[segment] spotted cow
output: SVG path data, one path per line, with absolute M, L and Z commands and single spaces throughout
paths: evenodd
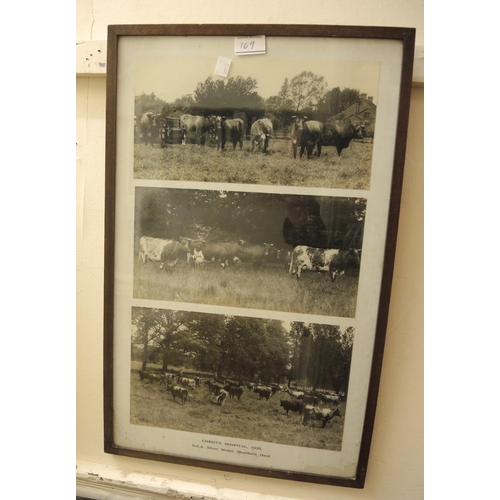
M 180 386 L 174 385 L 176 386 L 169 386 L 171 385 L 167 386 L 167 390 L 172 394 L 174 402 L 175 402 L 177 397 L 181 399 L 183 405 L 186 401 L 188 396 L 188 391 L 187 389 Z
M 305 426 L 309 420 L 318 420 L 322 422 L 322 426 L 324 429 L 328 422 L 336 416 L 341 416 L 338 408 L 331 409 L 327 408 L 320 408 L 310 405 L 305 405 L 303 410 L 302 417 L 302 422 Z
M 332 282 L 339 276 L 343 275 L 347 266 L 349 256 L 353 250 L 325 249 L 316 248 L 300 245 L 295 247 L 292 253 L 289 270 L 291 274 L 299 279 L 301 274 L 302 270 L 319 271 L 326 271 L 330 274 Z
M 183 238 L 176 240 L 155 238 L 144 236 L 140 238 L 140 250 L 139 257 L 145 265 L 150 260 L 154 262 L 159 262 L 161 270 L 162 269 L 175 266 L 178 260 L 179 256 L 186 255 L 189 251 L 189 244 L 187 240 Z

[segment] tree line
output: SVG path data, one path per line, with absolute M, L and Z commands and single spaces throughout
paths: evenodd
M 276 131 L 290 124 L 292 115 L 301 114 L 320 121 L 324 121 L 340 114 L 352 103 L 359 99 L 360 93 L 359 89 L 336 87 L 329 89 L 324 77 L 308 71 L 304 71 L 290 79 L 285 78 L 278 94 L 265 99 L 258 94 L 258 82 L 256 78 L 237 76 L 222 80 L 208 76 L 204 82 L 199 82 L 193 91 L 168 103 L 158 98 L 154 93 L 135 96 L 135 113 L 139 118 L 144 113 L 150 111 L 168 117 L 178 117 L 182 114 L 211 114 L 231 117 L 234 111 L 244 111 L 248 117 L 257 119 L 265 116 L 271 119 Z
M 288 383 L 293 380 L 315 388 L 329 388 L 339 391 L 347 391 L 354 333 L 354 329 L 350 326 L 343 332 L 338 326 L 292 322 L 289 331 L 279 320 L 135 307 L 132 311 L 132 353 L 140 356 L 143 371 L 147 369 L 147 364 L 153 362 L 161 364 L 163 372 L 174 366 L 210 373 L 219 378 L 229 377 L 245 381 L 268 383 Z
M 270 243 L 280 248 L 284 247 L 283 225 L 286 214 L 284 194 L 243 192 L 139 187 L 136 191 L 135 217 L 136 253 L 139 249 L 139 237 L 145 235 L 158 238 L 176 239 L 180 237 L 199 238 L 209 241 L 229 241 L 242 239 L 252 243 Z M 326 227 L 326 238 L 330 248 L 341 248 L 343 243 L 349 243 L 352 248 L 361 248 L 363 222 L 367 199 L 336 197 L 319 197 L 320 215 Z M 351 242 L 353 235 L 359 233 L 359 241 Z

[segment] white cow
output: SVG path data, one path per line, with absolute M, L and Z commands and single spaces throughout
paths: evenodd
M 164 266 L 174 267 L 178 260 L 179 255 L 186 254 L 189 252 L 189 244 L 187 240 L 181 237 L 179 241 L 166 239 L 155 238 L 144 236 L 140 238 L 140 249 L 139 258 L 142 260 L 143 264 L 147 264 L 148 259 L 154 262 L 160 262 L 160 269 L 167 268 Z
M 265 153 L 267 150 L 269 144 L 269 140 L 272 135 L 273 131 L 273 125 L 270 119 L 266 118 L 262 118 L 254 122 L 251 127 L 251 149 L 253 152 L 256 144 L 259 151 L 261 150 Z
M 354 251 L 350 250 L 330 249 L 321 249 L 301 245 L 294 248 L 291 258 L 289 271 L 299 279 L 302 270 L 321 271 L 326 271 L 330 274 L 332 281 L 335 281 L 336 277 L 344 274 L 347 263 L 347 258 Z

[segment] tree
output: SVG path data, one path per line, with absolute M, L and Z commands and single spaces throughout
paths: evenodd
M 290 360 L 290 380 L 297 380 L 306 385 L 311 385 L 315 388 L 332 388 L 337 391 L 347 390 L 351 361 L 354 329 L 350 326 L 343 333 L 337 325 L 309 324 L 294 322 L 291 326 L 289 337 L 291 355 Z
M 183 349 L 184 354 L 190 358 L 194 366 L 203 371 L 215 372 L 218 367 L 220 338 L 225 329 L 226 318 L 222 315 L 198 313 L 184 313 L 184 327 L 182 333 L 183 338 L 177 345 Z
M 345 88 L 341 91 L 340 100 L 340 105 L 341 111 L 343 111 L 351 104 L 358 100 L 360 96 L 360 91 L 356 89 L 349 88 Z
M 290 99 L 292 103 L 292 107 L 295 113 L 304 112 L 307 108 L 314 109 L 319 101 L 323 98 L 327 89 L 327 85 L 323 76 L 318 76 L 309 71 L 304 71 L 290 80 L 289 91 Z
M 178 117 L 183 114 L 190 113 L 192 108 L 194 104 L 194 99 L 191 94 L 187 94 L 179 98 L 175 99 L 174 103 L 168 103 L 163 106 L 162 111 L 162 115 L 165 117 Z
M 232 77 L 225 81 L 219 79 L 215 80 L 210 76 L 202 83 L 198 83 L 193 95 L 194 97 L 193 109 L 198 112 L 210 113 L 230 116 L 234 110 L 238 110 L 243 111 L 247 110 L 256 111 L 262 115 L 264 110 L 263 100 L 255 90 L 257 87 L 257 80 L 251 77 L 243 78 L 242 76 Z
M 159 114 L 161 113 L 163 108 L 166 104 L 163 100 L 159 99 L 155 95 L 153 91 L 150 95 L 143 93 L 139 96 L 135 96 L 135 116 L 140 117 L 147 112 L 151 112 Z
M 277 194 L 236 192 L 232 191 L 170 189 L 138 188 L 136 196 L 136 253 L 139 253 L 139 239 L 143 234 L 151 237 L 175 239 L 181 236 L 193 238 L 202 238 L 208 241 L 225 241 L 242 239 L 250 242 L 282 244 L 282 227 L 284 216 L 284 196 Z
M 148 362 L 153 362 L 159 359 L 162 363 L 162 370 L 166 372 L 169 364 L 183 364 L 185 355 L 193 357 L 195 348 L 190 344 L 191 339 L 186 333 L 186 323 L 189 313 L 181 311 L 176 311 L 152 308 L 133 308 L 132 315 L 132 343 L 143 348 L 142 363 L 142 370 L 145 370 Z
M 293 106 L 293 102 L 291 98 L 290 85 L 287 77 L 285 80 L 278 95 L 269 97 L 265 102 L 265 114 L 272 120 L 274 129 L 277 130 L 283 127 L 286 123 L 290 122 L 290 118 L 294 113 Z
M 132 329 L 133 335 L 132 340 L 133 344 L 142 346 L 143 351 L 142 360 L 142 370 L 146 370 L 146 364 L 154 359 L 154 355 L 161 353 L 168 347 L 172 335 L 176 329 L 172 311 L 147 308 L 134 308 L 132 312 Z M 163 360 L 165 370 L 167 358 L 164 355 Z
M 318 101 L 316 117 L 317 116 L 318 120 L 323 121 L 323 122 L 341 112 L 341 94 L 340 87 L 336 87 L 328 91 L 327 91 L 323 98 Z

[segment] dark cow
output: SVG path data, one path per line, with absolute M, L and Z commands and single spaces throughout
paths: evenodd
M 189 244 L 186 238 L 180 238 L 180 241 L 175 240 L 155 238 L 144 236 L 140 238 L 140 249 L 139 258 L 142 260 L 143 264 L 147 264 L 148 259 L 154 262 L 160 262 L 160 268 L 174 267 L 179 257 L 189 252 Z
M 157 382 L 161 385 L 162 381 L 161 377 L 159 373 L 153 372 L 150 371 L 148 374 L 149 381 L 152 383 Z
M 214 394 L 215 395 L 219 394 L 222 389 L 223 391 L 223 386 L 217 383 L 218 382 L 213 382 L 210 380 L 208 380 L 204 382 L 208 387 L 210 392 Z
M 189 140 L 194 138 L 195 142 L 199 145 L 205 145 L 206 135 L 210 128 L 210 122 L 209 118 L 202 116 L 195 116 L 187 114 L 180 115 L 180 122 L 181 130 L 183 131 L 184 139 L 187 143 Z
M 240 147 L 240 150 L 242 150 L 243 142 L 243 134 L 244 122 L 241 118 L 231 119 L 226 119 L 222 116 L 221 125 L 222 134 L 221 147 L 221 151 L 224 151 L 226 142 L 231 142 L 233 145 L 233 152 L 236 148 L 236 144 L 239 143 Z
M 217 150 L 220 150 L 222 145 L 223 134 L 222 125 L 223 118 L 220 116 L 215 116 L 217 117 L 212 117 L 212 126 L 214 130 L 215 137 Z
M 341 416 L 340 412 L 338 408 L 332 409 L 324 408 L 320 408 L 310 405 L 305 405 L 303 410 L 302 417 L 302 421 L 305 426 L 310 419 L 315 420 L 320 420 L 322 423 L 322 428 L 325 428 L 326 424 L 336 416 Z
M 306 121 L 306 118 L 292 117 L 296 120 L 293 122 L 291 131 L 293 154 L 295 159 L 297 155 L 297 150 L 300 146 L 300 158 L 302 158 L 304 151 L 307 150 L 307 157 L 311 158 L 315 146 L 317 148 L 318 158 L 321 154 L 321 150 L 323 142 L 323 133 L 324 127 L 323 123 L 314 120 Z
M 224 390 L 228 392 L 229 396 L 232 398 L 236 397 L 239 402 L 243 392 L 243 388 L 228 384 L 224 386 Z
M 250 244 L 240 239 L 235 256 L 243 262 L 251 263 L 255 268 L 259 268 L 266 260 L 270 260 L 274 254 L 276 256 L 276 250 L 272 244 Z
M 205 242 L 201 240 L 191 240 L 190 245 L 194 248 L 199 247 L 204 257 L 204 261 L 218 261 L 224 264 L 227 262 L 232 262 L 241 246 L 241 242 Z
M 257 145 L 258 151 L 266 152 L 269 145 L 269 140 L 272 135 L 273 131 L 273 125 L 270 119 L 266 118 L 263 118 L 256 121 L 252 124 L 250 133 L 251 139 L 251 151 L 255 151 L 254 150 L 255 145 Z
M 273 396 L 282 390 L 282 387 L 278 384 L 271 384 L 270 388 L 271 388 Z
M 151 128 L 151 143 L 152 145 L 160 142 L 160 134 L 163 129 L 164 125 L 163 117 L 159 114 L 155 114 L 153 117 L 153 122 Z
M 153 141 L 151 136 L 153 127 L 156 127 L 156 116 L 153 112 L 148 112 L 143 114 L 139 122 L 139 133 L 141 134 L 145 145 L 147 145 L 148 141 L 153 145 Z
M 257 393 L 259 396 L 260 400 L 264 398 L 268 401 L 272 394 L 272 389 L 266 387 L 258 386 L 253 389 L 253 392 Z
M 186 401 L 188 396 L 188 391 L 187 389 L 180 386 L 167 386 L 169 392 L 173 395 L 174 402 L 178 396 L 181 400 L 183 405 Z
M 293 249 L 289 271 L 299 279 L 302 270 L 321 271 L 326 271 L 330 274 L 332 282 L 339 276 L 343 275 L 347 266 L 349 256 L 355 251 L 351 250 L 329 249 L 322 249 L 299 245 Z
M 323 144 L 328 145 L 335 146 L 340 157 L 342 150 L 348 147 L 352 139 L 356 138 L 359 139 L 364 139 L 363 131 L 364 127 L 360 125 L 344 124 L 337 121 L 328 120 L 325 125 L 323 135 Z
M 289 411 L 298 412 L 301 416 L 303 411 L 304 405 L 302 401 L 296 400 L 291 401 L 289 400 L 280 400 L 280 406 L 284 408 L 284 412 L 285 410 L 288 417 L 288 415 Z

